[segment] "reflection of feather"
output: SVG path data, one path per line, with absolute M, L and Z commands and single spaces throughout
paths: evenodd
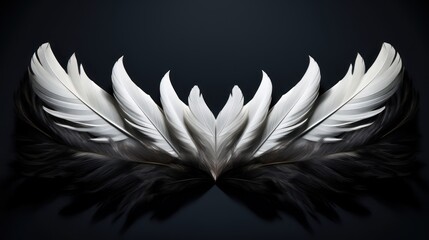
M 91 182 L 91 178 L 104 188 L 111 183 L 104 178 L 98 178 L 93 164 L 106 166 L 98 174 L 118 170 L 126 183 L 140 167 L 142 171 L 135 180 L 146 184 L 185 183 L 206 180 L 209 175 L 223 184 L 231 184 L 249 191 L 270 195 L 277 199 L 284 199 L 311 210 L 323 194 L 347 192 L 349 188 L 355 188 L 368 179 L 394 177 L 408 174 L 415 150 L 415 136 L 413 131 L 408 131 L 409 123 L 416 114 L 416 97 L 408 81 L 403 80 L 402 62 L 394 48 L 388 44 L 384 44 L 375 62 L 366 73 L 362 58 L 358 55 L 354 66 L 339 83 L 318 98 L 320 72 L 317 64 L 311 57 L 308 68 L 301 81 L 278 101 L 270 111 L 272 84 L 266 73 L 253 99 L 244 105 L 243 95 L 236 85 L 227 102 L 216 118 L 205 103 L 198 87 L 191 89 L 187 105 L 180 100 L 171 84 L 168 72 L 160 83 L 162 109 L 144 92 L 133 83 L 127 74 L 120 58 L 112 72 L 114 98 L 102 90 L 85 75 L 82 66 L 79 72 L 74 55 L 70 60 L 67 74 L 61 67 L 54 57 L 48 45 L 43 44 L 31 61 L 30 82 L 24 83 L 17 100 L 18 114 L 36 134 L 22 133 L 19 142 L 20 162 L 25 174 L 42 177 L 65 176 L 79 182 Z

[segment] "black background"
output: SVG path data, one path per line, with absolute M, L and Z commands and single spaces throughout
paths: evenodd
M 389 204 L 365 195 L 358 200 L 369 210 L 367 215 L 360 217 L 338 208 L 340 221 L 334 222 L 322 217 L 319 222 L 311 221 L 313 232 L 308 231 L 288 215 L 273 221 L 262 220 L 215 187 L 165 221 L 154 221 L 148 216 L 142 217 L 124 233 L 120 232 L 123 219 L 113 222 L 111 217 L 96 221 L 91 218 L 94 208 L 69 218 L 58 213 L 69 201 L 69 197 L 60 197 L 42 204 L 27 204 L 12 208 L 6 203 L 10 194 L 9 179 L 12 174 L 10 163 L 14 157 L 14 127 L 13 94 L 24 77 L 33 52 L 44 42 L 50 42 L 54 52 L 63 65 L 74 51 L 84 65 L 87 73 L 97 84 L 110 91 L 110 74 L 114 62 L 123 54 L 126 68 L 134 81 L 155 99 L 159 99 L 158 84 L 163 75 L 170 69 L 172 82 L 180 97 L 185 100 L 192 85 L 198 85 L 211 109 L 217 113 L 225 102 L 232 87 L 239 84 L 247 101 L 254 94 L 262 75 L 261 70 L 266 71 L 273 83 L 273 102 L 294 85 L 305 72 L 310 54 L 318 63 L 321 69 L 323 89 L 327 89 L 341 79 L 359 51 L 369 67 L 384 41 L 391 43 L 401 55 L 408 74 L 420 94 L 420 116 L 421 150 L 417 157 L 423 163 L 427 163 L 428 121 L 429 73 L 428 68 L 429 8 L 416 1 L 241 1 L 224 0 L 148 1 L 13 1 L 2 3 L 0 10 L 1 145 L 0 164 L 1 194 L 0 239 L 226 239 L 429 239 L 429 194 L 426 186 L 429 181 L 429 168 L 423 166 L 419 173 L 421 181 L 410 181 L 412 194 L 413 204 Z

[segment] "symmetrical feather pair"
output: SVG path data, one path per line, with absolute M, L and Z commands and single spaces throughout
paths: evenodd
M 26 173 L 40 177 L 65 177 L 89 181 L 111 173 L 112 162 L 131 165 L 121 170 L 120 179 L 115 176 L 108 180 L 101 180 L 96 183 L 100 185 L 131 178 L 141 168 L 145 169 L 140 182 L 165 180 L 177 182 L 181 175 L 192 176 L 187 169 L 200 172 L 195 177 L 207 172 L 215 180 L 246 189 L 257 189 L 268 182 L 292 199 L 304 200 L 308 208 L 313 200 L 308 190 L 313 188 L 336 191 L 338 186 L 364 178 L 394 176 L 408 173 L 407 167 L 413 155 L 415 139 L 409 135 L 394 138 L 416 113 L 416 98 L 407 81 L 403 81 L 403 70 L 400 56 L 391 45 L 385 43 L 372 66 L 366 72 L 363 58 L 358 54 L 354 66 L 350 65 L 346 76 L 333 87 L 319 97 L 320 69 L 311 56 L 308 68 L 301 80 L 270 108 L 272 85 L 268 75 L 264 72 L 259 88 L 252 99 L 246 103 L 239 87 L 235 86 L 225 105 L 216 118 L 206 104 L 197 85 L 191 89 L 187 105 L 179 99 L 171 83 L 168 71 L 160 82 L 161 107 L 130 79 L 124 68 L 122 58 L 117 61 L 112 71 L 113 97 L 98 86 L 87 76 L 82 66 L 78 66 L 75 54 L 71 57 L 65 71 L 57 61 L 48 44 L 43 44 L 32 57 L 29 75 L 31 81 L 23 84 L 17 101 L 18 113 L 27 125 L 38 134 L 20 138 L 18 151 Z M 155 178 L 146 172 L 160 171 Z M 144 193 L 150 187 L 140 183 Z M 171 169 L 175 174 L 165 173 L 165 169 Z M 97 168 L 93 164 L 87 165 L 90 161 L 97 162 Z M 239 180 L 239 184 L 229 184 Z M 271 192 L 263 187 L 263 192 Z

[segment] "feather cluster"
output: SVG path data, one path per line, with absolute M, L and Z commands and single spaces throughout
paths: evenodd
M 264 71 L 260 85 L 252 99 L 246 103 L 239 87 L 234 86 L 227 102 L 217 116 L 211 112 L 197 86 L 192 88 L 186 105 L 177 95 L 171 83 L 168 71 L 160 82 L 161 107 L 131 80 L 124 67 L 122 57 L 117 61 L 112 72 L 113 96 L 104 91 L 87 76 L 82 66 L 78 66 L 75 54 L 71 57 L 65 71 L 54 56 L 49 44 L 43 44 L 32 57 L 29 75 L 30 81 L 23 84 L 17 99 L 17 113 L 34 134 L 29 135 L 27 131 L 21 135 L 18 149 L 24 174 L 41 177 L 62 177 L 91 181 L 91 176 L 96 179 L 98 168 L 91 165 L 92 161 L 103 166 L 103 174 L 111 175 L 105 166 L 114 168 L 116 162 L 123 171 L 123 175 L 115 175 L 114 180 L 129 179 L 128 174 L 144 182 L 151 182 L 138 186 L 150 189 L 155 182 L 179 182 L 195 175 L 195 180 L 207 179 L 200 174 L 204 173 L 223 184 L 241 180 L 244 184 L 231 184 L 248 190 L 274 193 L 267 186 L 274 186 L 281 193 L 305 202 L 308 208 L 316 199 L 305 193 L 317 187 L 330 191 L 343 191 L 343 184 L 336 190 L 336 185 L 342 181 L 353 182 L 357 179 L 403 175 L 409 172 L 407 167 L 413 157 L 415 140 L 411 132 L 401 130 L 415 117 L 417 101 L 409 82 L 403 80 L 404 73 L 400 56 L 391 45 L 384 43 L 378 56 L 367 71 L 362 57 L 358 55 L 354 64 L 350 66 L 344 78 L 319 97 L 320 69 L 315 60 L 310 57 L 307 70 L 300 81 L 274 104 L 271 104 L 272 82 Z M 91 170 L 79 172 L 79 167 L 86 169 L 88 163 Z M 103 186 L 103 179 L 97 183 Z M 122 168 L 123 164 L 131 167 Z

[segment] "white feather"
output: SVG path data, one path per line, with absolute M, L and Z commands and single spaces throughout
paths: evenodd
M 204 147 L 203 154 L 207 157 L 206 161 L 212 166 L 212 173 L 215 177 L 222 168 L 223 163 L 229 159 L 234 142 L 237 139 L 241 129 L 246 122 L 246 114 L 242 111 L 243 105 L 243 96 L 240 89 L 235 85 L 229 98 L 229 99 L 216 118 L 214 116 L 206 104 L 203 97 L 200 93 L 199 87 L 195 86 L 191 91 L 189 97 L 189 111 L 186 112 L 185 117 L 189 126 L 194 133 L 194 139 L 200 142 L 200 145 Z
M 171 141 L 165 121 L 163 112 L 150 96 L 143 91 L 131 80 L 124 67 L 122 56 L 114 65 L 112 73 L 112 80 L 114 95 L 126 117 L 126 121 L 139 132 L 152 139 L 157 148 L 165 151 L 174 157 L 178 157 L 178 153 Z
M 198 87 L 194 86 L 191 90 L 188 100 L 189 109 L 192 114 L 193 118 L 198 121 L 192 123 L 199 127 L 197 128 L 203 131 L 199 133 L 209 136 L 215 136 L 215 118 L 213 114 L 206 104 L 202 95 Z M 213 143 L 211 144 L 214 150 L 214 139 L 209 141 Z
M 230 152 L 238 135 L 246 123 L 247 116 L 246 111 L 243 111 L 243 106 L 244 100 L 242 92 L 238 86 L 234 86 L 226 104 L 219 113 L 216 119 L 216 147 L 217 157 L 218 161 L 224 161 L 225 159 L 229 159 Z
M 45 104 L 44 110 L 49 114 L 65 121 L 57 124 L 63 127 L 77 131 L 86 132 L 94 136 L 91 140 L 103 142 L 112 140 L 117 141 L 123 140 L 131 136 L 124 128 L 123 121 L 114 104 L 114 99 L 107 93 L 88 78 L 81 65 L 80 72 L 74 54 L 70 59 L 68 65 L 68 75 L 63 69 L 56 59 L 49 45 L 47 43 L 38 48 L 37 54 L 33 55 L 31 63 L 31 75 L 33 88 L 35 92 Z
M 192 136 L 195 142 L 197 142 L 198 147 L 202 148 L 200 155 L 204 156 L 202 160 L 213 167 L 216 155 L 216 141 L 215 118 L 213 114 L 206 104 L 202 95 L 198 87 L 194 86 L 191 90 L 188 98 L 188 102 L 189 108 L 185 112 L 185 120 L 190 130 L 193 134 Z
M 206 104 L 202 95 L 198 87 L 194 86 L 190 92 L 188 106 L 191 114 L 186 114 L 190 124 L 202 135 L 207 136 L 207 142 L 211 142 L 209 147 L 219 154 L 226 143 L 228 138 L 231 138 L 240 126 L 245 123 L 244 114 L 242 110 L 243 106 L 243 96 L 240 89 L 235 85 L 229 98 L 229 99 L 216 118 Z
M 171 136 L 173 136 L 179 141 L 181 146 L 188 152 L 195 155 L 198 153 L 197 148 L 193 140 L 186 127 L 184 118 L 185 112 L 189 111 L 188 106 L 181 101 L 177 95 L 171 83 L 169 76 L 169 72 L 167 72 L 162 79 L 160 85 L 160 90 L 161 102 L 167 122 L 170 127 L 171 132 Z
M 236 145 L 235 149 L 235 153 L 239 154 L 249 149 L 257 138 L 260 137 L 262 127 L 263 128 L 271 100 L 272 86 L 271 81 L 265 72 L 262 71 L 263 77 L 260 85 L 257 91 L 252 99 L 243 107 L 243 111 L 245 111 L 248 117 L 247 124 L 241 136 Z
M 380 52 L 377 58 L 369 70 L 365 73 L 364 61 L 360 55 L 357 56 L 353 72 L 350 65 L 349 71 L 343 79 L 319 98 L 314 111 L 309 120 L 308 127 L 304 132 L 303 138 L 312 141 L 317 141 L 332 142 L 342 140 L 338 136 L 343 133 L 363 128 L 369 126 L 371 123 L 361 121 L 375 116 L 384 110 L 384 105 L 387 99 L 394 94 L 400 81 L 402 65 L 400 57 L 391 45 L 384 43 Z
M 309 65 L 306 72 L 299 83 L 288 92 L 282 96 L 270 111 L 268 116 L 266 125 L 261 142 L 255 151 L 255 158 L 266 152 L 276 147 L 282 139 L 307 121 L 309 113 L 318 95 L 320 80 L 320 70 L 316 62 L 310 57 Z

